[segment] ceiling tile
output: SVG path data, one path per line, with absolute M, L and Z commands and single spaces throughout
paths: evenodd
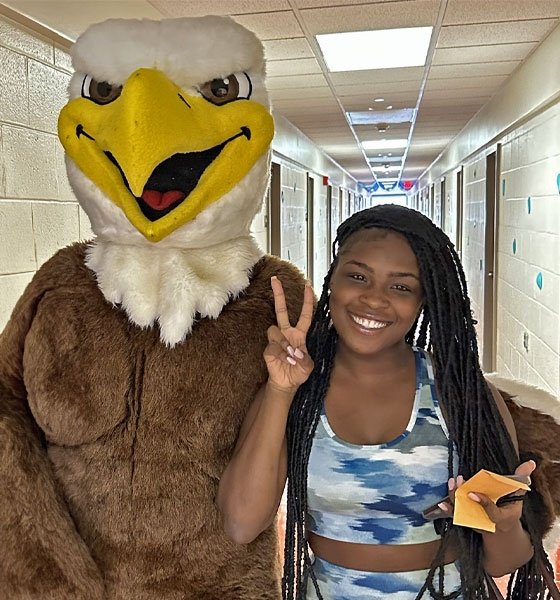
M 434 79 L 429 78 L 425 90 L 441 90 L 453 88 L 458 89 L 469 88 L 496 89 L 506 81 L 508 77 L 506 75 L 498 76 L 466 77 L 461 77 L 459 71 L 456 78 Z
M 460 47 L 456 48 L 440 48 L 436 49 L 432 62 L 432 66 L 437 65 L 464 64 L 486 63 L 490 62 L 511 60 L 516 61 L 523 61 L 533 49 L 537 47 L 537 42 L 523 42 L 512 44 L 504 44 L 492 46 L 488 45 Z
M 520 65 L 520 61 L 508 61 L 506 62 L 495 62 L 459 65 L 447 65 L 433 66 L 430 70 L 429 77 L 430 81 L 438 79 L 453 78 L 459 75 L 463 78 L 502 75 L 510 75 L 516 67 Z
M 269 61 L 267 64 L 267 77 L 269 78 L 277 76 L 296 75 L 301 75 L 322 73 L 320 66 L 315 58 L 305 58 L 301 59 L 283 60 Z
M 292 0 L 292 4 L 296 7 L 301 8 L 316 8 L 335 7 L 343 5 L 346 6 L 365 4 L 364 0 Z M 374 0 L 367 4 L 376 4 L 381 5 L 386 4 L 389 2 L 401 2 L 399 3 L 407 2 L 411 3 L 417 0 Z
M 372 102 L 373 98 L 379 93 L 382 93 L 381 90 L 376 90 L 377 93 L 373 93 L 361 96 L 339 96 L 343 106 L 347 112 L 368 110 L 370 107 L 377 111 L 376 103 Z M 417 102 L 418 92 L 410 92 L 401 94 L 387 94 L 383 93 L 384 97 L 389 99 L 390 104 L 394 109 L 409 108 L 414 108 Z
M 272 100 L 291 100 L 297 103 L 302 98 L 311 98 L 334 97 L 329 87 L 324 86 L 322 87 L 306 87 L 282 89 L 269 89 L 269 94 Z
M 263 42 L 265 50 L 265 56 L 267 60 L 282 60 L 289 59 L 310 58 L 315 56 L 306 38 L 300 37 L 302 38 L 294 38 L 275 40 L 267 40 Z
M 267 87 L 269 90 L 280 89 L 285 89 L 307 87 L 326 87 L 327 85 L 325 78 L 322 74 L 312 74 L 308 75 L 299 75 L 291 76 L 273 77 L 267 80 Z
M 341 5 L 328 8 L 304 9 L 299 13 L 311 34 L 384 29 L 391 28 L 427 26 L 434 25 L 437 17 L 440 1 L 436 0 L 415 0 L 413 7 L 411 2 L 391 2 L 362 4 L 358 9 L 352 5 Z
M 413 81 L 420 83 L 424 71 L 424 67 L 406 67 L 394 69 L 383 69 L 343 72 L 329 73 L 330 79 L 336 86 L 343 85 L 385 83 Z
M 513 21 L 539 19 L 555 17 L 560 17 L 560 2 L 556 0 L 494 0 L 490 2 L 486 0 L 449 0 L 444 17 L 443 24 L 448 25 L 502 21 Z
M 226 15 L 263 12 L 272 11 L 276 11 L 290 8 L 288 0 L 189 0 L 188 3 L 175 0 L 149 0 L 149 3 L 168 17 L 195 16 L 202 16 L 211 14 Z
M 519 42 L 530 42 L 541 41 L 552 29 L 558 22 L 553 19 L 525 21 L 518 22 L 451 26 L 442 27 L 437 44 L 437 48 L 465 46 L 478 46 L 487 44 L 490 39 L 495 44 L 509 44 Z
M 274 12 L 233 16 L 235 20 L 253 32 L 259 37 L 261 41 L 276 39 L 303 37 L 303 32 L 292 10 L 282 12 Z

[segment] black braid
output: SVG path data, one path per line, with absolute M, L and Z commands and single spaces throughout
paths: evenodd
M 432 353 L 436 386 L 446 408 L 450 438 L 448 468 L 450 477 L 454 475 L 453 446 L 457 446 L 459 459 L 458 472 L 469 478 L 482 468 L 503 474 L 513 473 L 518 463 L 517 454 L 480 367 L 476 336 L 465 276 L 459 257 L 447 236 L 420 212 L 394 205 L 381 205 L 354 214 L 339 226 L 333 248 L 333 263 L 327 275 L 308 336 L 308 350 L 316 365 L 307 382 L 298 390 L 290 411 L 287 428 L 288 446 L 288 493 L 284 573 L 282 588 L 284 600 L 304 600 L 309 576 L 320 600 L 322 598 L 311 564 L 306 538 L 307 490 L 307 469 L 313 439 L 329 384 L 336 351 L 337 334 L 330 321 L 329 304 L 329 285 L 339 252 L 352 235 L 365 229 L 378 228 L 400 233 L 407 239 L 418 261 L 424 301 L 422 311 L 405 341 Z M 464 600 L 486 600 L 490 597 L 485 582 L 481 536 L 470 528 L 452 527 L 450 519 L 438 523 L 441 543 L 424 585 L 417 596 L 418 600 L 427 592 L 433 600 L 453 600 L 459 593 L 444 591 L 441 566 L 451 535 L 457 539 L 461 560 L 461 590 Z M 524 504 L 522 524 L 529 533 L 535 550 L 534 557 L 510 579 L 507 600 L 546 600 L 546 583 L 536 567 L 540 558 L 552 572 L 538 533 L 538 516 L 530 495 Z

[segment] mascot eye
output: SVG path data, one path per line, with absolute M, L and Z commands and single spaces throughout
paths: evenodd
M 247 99 L 250 97 L 252 90 L 251 80 L 247 74 L 243 72 L 230 75 L 222 79 L 218 78 L 207 82 L 201 86 L 200 92 L 203 97 L 210 102 L 216 105 L 222 105 L 238 99 Z
M 122 86 L 113 85 L 104 81 L 98 81 L 87 75 L 84 79 L 82 86 L 82 96 L 90 99 L 96 103 L 104 105 L 114 101 L 119 97 L 122 91 Z

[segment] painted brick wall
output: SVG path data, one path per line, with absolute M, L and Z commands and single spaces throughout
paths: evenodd
M 62 148 L 56 135 L 57 116 L 67 97 L 66 91 L 71 71 L 69 56 L 52 42 L 5 19 L 0 17 L 0 198 L 0 330 L 4 327 L 18 298 L 39 267 L 60 248 L 79 239 L 88 239 L 91 235 L 87 217 L 78 205 L 67 181 Z
M 498 343 L 497 370 L 503 375 L 520 379 L 543 388 L 560 397 L 560 142 L 560 105 L 557 104 L 507 135 L 503 140 L 498 261 Z

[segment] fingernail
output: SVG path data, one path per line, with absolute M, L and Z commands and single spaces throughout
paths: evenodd
M 442 510 L 447 512 L 447 507 L 445 503 L 441 502 L 442 503 L 438 503 L 438 507 Z
M 272 276 L 271 279 L 271 281 L 274 280 L 278 279 L 277 278 L 277 276 Z
M 294 353 L 296 358 L 302 359 L 304 357 L 304 353 L 299 349 L 295 349 L 295 351 Z
M 458 487 L 464 483 L 464 479 L 462 475 L 458 475 L 456 480 L 457 486 Z
M 291 365 L 295 365 L 297 364 L 295 359 L 289 356 L 288 355 L 287 360 Z
M 472 500 L 479 503 L 481 502 L 481 500 L 479 496 L 472 492 L 470 492 L 469 494 L 468 492 L 468 497 Z
M 295 353 L 294 348 L 292 346 L 288 346 L 287 349 L 287 353 L 288 351 L 289 355 L 293 357 Z
M 454 478 L 449 478 L 448 483 L 448 490 L 451 491 L 455 488 L 455 482 Z

